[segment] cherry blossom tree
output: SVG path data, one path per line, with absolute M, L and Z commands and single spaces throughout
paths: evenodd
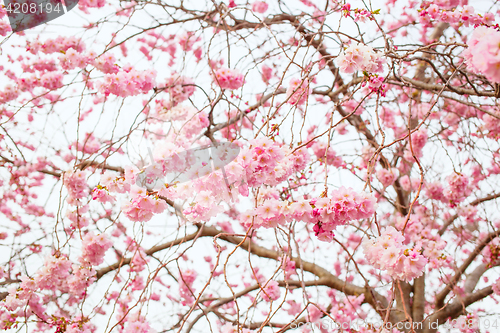
M 403 0 L 289 0 L 249 1 L 237 0 L 106 1 L 81 0 L 76 9 L 52 21 L 29 30 L 12 33 L 7 19 L 8 7 L 0 7 L 0 195 L 2 262 L 0 273 L 0 329 L 19 332 L 288 332 L 498 332 L 500 217 L 498 213 L 500 175 L 500 109 L 500 26 L 494 21 L 500 7 L 496 1 L 441 0 L 429 1 Z

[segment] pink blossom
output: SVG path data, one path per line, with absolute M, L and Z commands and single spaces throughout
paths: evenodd
M 61 88 L 63 85 L 63 77 L 62 73 L 50 72 L 43 74 L 40 78 L 40 85 L 48 89 L 54 90 L 55 89 Z
M 405 237 L 400 232 L 393 227 L 387 227 L 379 237 L 363 241 L 362 245 L 364 253 L 368 262 L 378 269 L 385 270 L 394 278 L 402 280 L 409 281 L 421 275 L 428 261 L 416 248 L 404 248 Z
M 152 206 L 151 208 L 141 208 L 139 204 L 140 204 L 142 197 L 135 197 L 131 202 L 125 203 L 122 207 L 122 212 L 131 220 L 135 222 L 146 222 L 150 220 L 153 216 Z M 144 207 L 144 203 L 141 204 Z
M 268 4 L 266 2 L 262 1 L 255 1 L 252 5 L 252 11 L 259 13 L 264 13 L 266 12 L 268 8 Z
M 265 285 L 265 286 L 262 290 L 260 295 L 261 295 L 264 301 L 269 302 L 276 300 L 280 298 L 281 292 L 279 288 L 279 284 L 277 281 L 271 280 Z
M 262 79 L 264 83 L 269 83 L 270 80 L 273 76 L 273 69 L 270 67 L 264 64 L 261 68 L 262 75 Z
M 79 201 L 88 195 L 89 189 L 86 180 L 86 176 L 84 172 L 80 170 L 74 171 L 70 170 L 63 174 L 63 183 L 68 191 L 68 197 L 67 202 L 73 205 L 79 205 L 83 204 Z
M 96 271 L 91 267 L 87 265 L 82 266 L 74 264 L 72 267 L 72 274 L 67 280 L 68 288 L 72 294 L 78 297 L 84 297 L 87 289 L 96 279 L 95 275 Z
M 95 59 L 96 55 L 93 51 L 90 51 L 87 56 L 89 58 L 93 61 L 93 66 L 94 64 L 95 68 L 106 74 L 110 74 L 119 72 L 119 68 L 116 64 L 116 59 L 114 55 L 110 53 L 107 53 L 96 58 Z
M 494 294 L 500 296 L 500 278 L 498 278 L 492 285 L 493 290 Z
M 148 93 L 155 86 L 156 70 L 140 71 L 132 70 L 128 72 L 124 71 L 104 75 L 104 81 L 98 82 L 96 84 L 99 91 L 105 95 L 113 94 L 117 96 L 124 97 Z
M 340 70 L 346 73 L 353 73 L 358 70 L 364 71 L 371 73 L 382 72 L 385 61 L 381 56 L 381 53 L 374 51 L 371 47 L 359 43 L 355 44 L 353 43 L 335 59 L 335 61 Z
M 430 183 L 425 183 L 426 194 L 429 198 L 437 200 L 443 201 L 444 197 L 443 191 L 444 191 L 442 184 L 438 182 L 434 182 Z
M 81 261 L 90 263 L 92 265 L 97 265 L 101 264 L 104 260 L 104 256 L 106 251 L 112 246 L 112 243 L 105 234 L 96 235 L 92 232 L 88 232 L 85 236 L 82 243 L 82 250 Z
M 234 90 L 239 89 L 243 85 L 244 81 L 244 76 L 236 70 L 231 69 L 227 68 L 221 68 L 215 71 L 214 80 L 220 87 L 222 89 Z
M 57 288 L 61 289 L 64 284 L 66 279 L 69 275 L 69 270 L 71 266 L 71 262 L 65 257 L 60 257 L 50 256 L 45 258 L 44 265 L 37 273 L 34 281 L 37 288 L 44 289 L 52 290 Z M 24 284 L 30 284 L 30 280 L 24 280 Z
M 384 187 L 387 187 L 393 184 L 395 180 L 398 176 L 399 174 L 398 170 L 395 168 L 391 168 L 393 169 L 381 169 L 376 173 L 377 179 L 381 182 Z
M 494 29 L 481 26 L 475 29 L 471 37 L 468 42 L 468 48 L 462 53 L 472 71 L 479 73 L 480 72 L 486 76 L 490 80 L 494 82 L 500 82 L 500 61 L 498 56 L 500 53 L 500 32 Z
M 103 203 L 110 202 L 114 202 L 115 200 L 115 198 L 109 195 L 108 191 L 105 189 L 96 187 L 92 192 L 92 199 L 94 200 L 98 200 L 98 201 Z
M 186 100 L 191 96 L 192 96 L 195 90 L 195 84 L 193 80 L 189 78 L 177 75 L 167 78 L 165 85 L 165 92 L 168 92 L 170 96 L 170 102 L 171 106 L 167 107 L 175 106 L 182 102 Z
M 309 79 L 302 79 L 304 80 L 294 78 L 290 80 L 290 83 L 286 93 L 287 95 L 287 103 L 294 105 L 303 105 L 306 101 L 308 97 L 310 92 L 309 83 Z
M 194 300 L 194 288 L 193 284 L 197 276 L 196 272 L 192 270 L 181 271 L 181 276 L 179 284 L 179 292 L 182 299 L 183 299 L 181 303 L 184 305 L 189 305 L 193 304 Z
M 450 204 L 454 205 L 457 203 L 462 202 L 465 198 L 469 196 L 472 191 L 469 185 L 469 180 L 467 176 L 463 174 L 454 173 L 446 178 L 448 183 L 448 187 L 444 191 L 444 197 L 448 200 Z

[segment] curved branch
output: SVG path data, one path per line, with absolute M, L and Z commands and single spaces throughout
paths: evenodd
M 439 309 L 439 308 L 443 307 L 445 298 L 449 293 L 454 288 L 461 277 L 470 265 L 480 253 L 484 248 L 487 244 L 500 235 L 500 230 L 491 233 L 483 240 L 481 242 L 470 255 L 460 267 L 456 273 L 447 284 L 443 290 L 436 295 L 435 308 Z
M 490 195 L 483 198 L 477 199 L 472 202 L 468 205 L 475 206 L 481 203 L 491 200 L 493 200 L 500 197 L 500 193 L 495 193 Z M 455 214 L 447 220 L 441 228 L 438 233 L 441 237 L 442 236 L 448 227 L 452 224 L 454 220 L 458 218 L 458 214 Z

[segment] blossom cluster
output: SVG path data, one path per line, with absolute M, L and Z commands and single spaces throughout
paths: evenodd
M 131 220 L 137 222 L 147 222 L 152 218 L 155 213 L 157 214 L 161 213 L 166 209 L 167 205 L 164 200 L 160 199 L 156 196 L 144 194 L 137 195 L 129 202 L 125 203 L 122 207 L 122 212 Z
M 266 200 L 260 205 L 254 209 L 246 212 L 240 216 L 240 220 L 246 228 L 250 226 L 257 228 L 261 227 L 270 228 L 275 227 L 279 224 L 283 224 L 290 219 L 300 220 L 313 225 L 313 230 L 318 238 L 323 241 L 331 241 L 334 236 L 333 230 L 338 226 L 348 223 L 350 221 L 372 217 L 376 207 L 375 200 L 373 196 L 363 193 L 357 193 L 353 189 L 341 187 L 341 188 L 332 192 L 329 198 L 325 197 L 308 200 L 301 200 L 294 202 L 289 205 L 282 201 L 278 200 L 277 194 Z
M 76 68 L 84 68 L 87 64 L 91 62 L 91 58 L 85 54 L 77 52 L 75 49 L 71 48 L 59 56 L 59 60 L 60 64 L 63 69 L 68 70 Z
M 86 290 L 96 279 L 96 272 L 94 268 L 86 264 L 82 265 L 72 264 L 72 274 L 68 277 L 67 282 L 68 288 L 71 294 L 75 295 L 78 298 L 82 298 L 86 295 Z
M 467 197 L 469 196 L 472 191 L 469 185 L 469 180 L 467 176 L 462 174 L 455 173 L 447 177 L 448 186 L 443 193 L 445 197 L 452 206 L 463 201 Z
M 108 171 L 101 176 L 100 184 L 104 187 L 110 192 L 124 193 L 130 191 L 130 178 L 127 182 L 126 178 L 122 177 L 115 177 L 112 172 Z M 126 174 L 127 176 L 127 168 L 126 170 Z M 129 173 L 131 169 L 128 169 Z
M 333 230 L 338 226 L 345 224 L 353 220 L 365 219 L 371 217 L 375 211 L 376 207 L 376 203 L 375 198 L 371 195 L 363 192 L 359 193 L 350 188 L 341 187 L 337 190 L 332 191 L 330 198 L 325 197 L 311 200 L 310 203 L 313 208 L 311 214 L 311 218 L 308 222 L 315 223 L 313 229 L 316 235 L 320 240 L 327 241 L 331 241 L 334 236 Z
M 194 93 L 195 89 L 195 85 L 193 80 L 187 77 L 181 76 L 176 75 L 176 76 L 169 77 L 166 81 L 165 86 L 165 91 L 169 93 L 172 106 L 176 106 L 189 98 Z
M 139 320 L 135 320 L 131 319 L 135 316 L 130 316 L 133 317 L 128 320 L 127 319 L 127 324 L 126 328 L 121 332 L 126 333 L 152 333 L 156 332 L 156 331 L 152 329 L 148 323 L 142 318 Z
M 28 43 L 27 49 L 30 53 L 35 54 L 41 51 L 46 54 L 57 53 L 61 52 L 61 51 L 65 52 L 71 48 L 79 52 L 83 52 L 85 48 L 85 45 L 79 38 L 75 37 L 58 36 L 57 38 L 53 39 L 48 39 L 43 42 L 38 39 L 34 39 L 33 41 Z
M 484 25 L 483 24 L 488 26 L 494 23 L 495 17 L 493 13 L 489 12 L 482 15 L 475 13 L 475 8 L 469 5 L 464 5 L 462 9 L 453 8 L 458 5 L 458 1 L 450 0 L 439 0 L 420 11 L 420 21 L 423 23 L 428 23 L 431 19 L 452 24 L 462 24 L 465 26 L 475 25 L 474 26 Z M 455 2 L 455 4 L 449 4 Z
M 44 290 L 53 291 L 57 290 L 63 293 L 67 293 L 71 297 L 66 301 L 70 305 L 75 304 L 80 299 L 85 296 L 86 289 L 95 279 L 96 272 L 91 265 L 97 265 L 102 263 L 106 251 L 111 247 L 112 243 L 105 234 L 95 235 L 92 233 L 87 233 L 82 242 L 82 255 L 80 258 L 81 265 L 74 264 L 65 256 L 57 253 L 46 257 L 42 268 L 37 271 L 33 278 L 22 276 L 19 288 L 13 287 L 9 289 L 9 293 L 2 305 L 9 311 L 14 312 L 20 308 L 29 307 L 29 311 L 19 311 L 10 317 L 14 319 L 18 316 L 30 315 L 34 313 L 42 320 L 48 318 L 43 302 L 39 292 Z
M 386 92 L 388 88 L 388 85 L 384 83 L 385 78 L 376 74 L 371 74 L 370 76 L 369 74 L 368 84 L 368 88 L 371 92 L 378 93 L 383 97 L 387 96 L 386 95 Z M 362 86 L 366 86 L 366 81 L 364 81 L 362 85 Z
M 241 73 L 236 70 L 231 69 L 227 68 L 220 68 L 215 70 L 214 77 L 215 77 L 215 81 L 219 86 L 222 89 L 235 90 L 241 87 L 244 83 L 244 77 Z
M 488 114 L 485 114 L 482 118 L 484 124 L 483 128 L 487 130 L 487 132 L 486 136 L 490 138 L 496 139 L 500 138 L 500 123 L 497 118 L 492 116 Z
M 365 240 L 362 245 L 367 260 L 377 269 L 386 270 L 389 275 L 395 279 L 410 281 L 415 278 L 421 276 L 428 261 L 420 252 L 419 247 L 411 248 L 405 248 L 405 238 L 400 232 L 393 227 L 389 226 L 383 232 L 380 236 L 369 240 Z
M 165 209 L 166 205 L 160 196 L 164 196 L 172 199 L 185 199 L 193 197 L 193 201 L 183 212 L 187 218 L 193 221 L 206 221 L 221 211 L 222 206 L 218 205 L 218 201 L 231 199 L 233 189 L 245 196 L 249 196 L 249 187 L 258 187 L 262 185 L 274 186 L 285 180 L 294 172 L 298 172 L 304 169 L 309 157 L 304 147 L 291 153 L 289 148 L 266 138 L 250 140 L 250 147 L 242 150 L 239 155 L 229 151 L 222 153 L 221 157 L 233 155 L 238 157 L 228 164 L 222 160 L 214 159 L 215 171 L 208 163 L 209 157 L 199 153 L 194 154 L 197 150 L 186 150 L 181 146 L 170 141 L 161 142 L 154 151 L 155 167 L 142 170 L 127 168 L 124 177 L 115 177 L 108 173 L 103 174 L 100 185 L 95 191 L 97 199 L 101 194 L 104 201 L 107 196 L 105 191 L 130 192 L 132 199 L 122 207 L 124 214 L 133 221 L 145 222 L 151 219 L 155 213 L 160 213 Z M 146 179 L 150 179 L 153 183 L 144 185 L 142 189 L 134 185 L 137 181 L 141 182 Z M 170 115 L 178 106 L 168 111 L 165 115 Z M 146 188 L 159 192 L 148 194 Z M 227 149 L 234 150 L 232 145 L 224 145 Z M 224 166 L 224 175 L 220 168 Z M 176 119 L 182 115 L 175 116 L 171 115 Z
M 88 232 L 85 236 L 82 243 L 82 254 L 80 260 L 85 263 L 86 261 L 92 265 L 97 265 L 101 264 L 104 260 L 104 256 L 106 251 L 112 246 L 111 240 L 104 234 L 95 235 L 93 232 Z
M 353 43 L 335 59 L 335 62 L 342 72 L 347 73 L 353 73 L 359 70 L 369 73 L 373 73 L 382 72 L 385 61 L 380 52 L 375 52 L 374 49 L 369 46 L 359 43 Z
M 482 27 L 478 27 L 473 32 L 467 43 L 468 47 L 462 54 L 466 60 L 470 70 L 477 73 L 482 73 L 489 81 L 500 83 L 500 61 L 499 57 L 500 51 L 500 32 L 492 28 Z
M 500 296 L 500 278 L 499 278 L 493 283 L 492 287 L 494 294 Z
M 71 170 L 63 173 L 63 183 L 68 191 L 68 195 L 67 202 L 73 205 L 79 205 L 83 204 L 78 200 L 87 196 L 89 189 L 86 180 L 86 176 L 84 172 L 80 170 L 73 171 Z
M 104 77 L 104 81 L 100 82 L 96 84 L 100 92 L 107 96 L 112 93 L 117 96 L 124 97 L 147 93 L 149 91 L 154 87 L 155 83 L 156 71 L 153 70 L 139 71 L 133 69 L 129 71 L 122 71 L 117 73 L 107 74 Z
M 264 184 L 273 186 L 285 180 L 295 171 L 300 171 L 304 169 L 309 159 L 309 155 L 304 148 L 297 150 L 292 153 L 287 147 L 280 144 L 267 138 L 261 138 L 250 141 L 251 148 L 242 150 L 237 161 L 246 172 L 246 181 L 248 186 L 255 187 Z
M 53 72 L 49 72 L 44 74 L 40 77 L 40 85 L 44 87 L 45 88 L 53 90 L 53 89 L 57 89 L 63 86 L 63 75 L 60 73 Z
M 358 296 L 347 296 L 345 300 L 339 297 L 337 293 L 333 290 L 326 292 L 331 299 L 332 307 L 330 311 L 330 314 L 334 321 L 338 323 L 353 323 L 358 317 L 365 318 L 366 314 L 361 306 L 365 300 L 365 296 L 362 294 Z M 369 333 L 363 330 L 363 326 L 359 326 L 359 333 Z M 324 312 L 320 312 L 319 316 Z M 390 333 L 396 333 L 395 331 Z M 387 332 L 381 331 L 387 333 Z
M 91 60 L 92 61 L 95 68 L 104 73 L 107 74 L 117 73 L 119 70 L 119 68 L 116 64 L 116 60 L 115 56 L 111 53 L 107 53 L 95 58 L 95 53 L 93 52 L 89 52 L 88 56 Z
M 397 178 L 399 174 L 399 173 L 398 169 L 394 168 L 388 169 L 381 168 L 383 169 L 378 170 L 376 174 L 377 179 L 381 182 L 384 187 L 388 187 L 388 186 L 392 185 Z
M 341 9 L 344 17 L 352 17 L 357 23 L 358 21 L 363 23 L 369 20 L 373 20 L 374 18 L 372 12 L 369 11 L 365 9 L 358 9 L 360 8 L 351 9 L 351 5 L 348 3 L 344 4 Z M 354 17 L 351 15 L 354 14 Z
M 2 103 L 6 103 L 15 99 L 19 96 L 19 91 L 14 86 L 10 85 L 6 85 L 3 91 L 0 91 L 0 102 Z
M 108 189 L 99 185 L 93 189 L 92 194 L 92 199 L 103 203 L 110 202 L 114 202 L 115 198 L 110 195 Z
M 268 84 L 271 79 L 274 76 L 272 68 L 264 64 L 261 68 L 261 73 L 262 81 L 267 84 Z
M 105 0 L 79 0 L 78 5 L 79 9 L 88 14 L 89 13 L 88 8 L 100 8 L 105 6 L 106 2 Z
M 12 30 L 8 22 L 2 18 L 5 16 L 6 12 L 4 9 L 0 9 L 0 36 L 6 36 L 8 33 L 12 31 Z

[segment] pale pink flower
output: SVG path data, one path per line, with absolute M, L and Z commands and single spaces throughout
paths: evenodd
M 101 264 L 104 260 L 104 256 L 106 251 L 112 246 L 112 243 L 105 234 L 96 235 L 92 232 L 88 232 L 85 236 L 82 243 L 82 252 L 81 261 L 90 263 L 92 265 L 97 265 Z
M 255 1 L 252 5 L 252 11 L 259 13 L 264 13 L 266 12 L 268 8 L 268 4 L 266 2 L 262 1 Z
M 276 281 L 272 280 L 267 283 L 267 284 L 263 289 L 261 292 L 261 295 L 264 301 L 269 302 L 279 299 L 279 298 L 281 294 L 279 287 L 279 283 Z

